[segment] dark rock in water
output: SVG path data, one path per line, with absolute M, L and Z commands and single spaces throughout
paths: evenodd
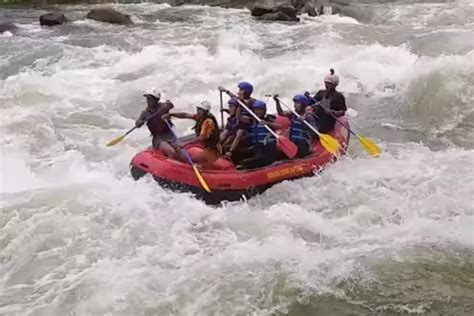
M 306 3 L 298 12 L 298 14 L 303 14 L 305 13 L 312 17 L 318 16 L 319 14 L 318 9 L 317 11 L 316 7 L 309 3 Z
M 299 21 L 296 15 L 297 14 L 297 10 L 291 1 L 283 0 L 266 0 L 262 1 L 257 1 L 251 10 L 251 15 L 256 17 L 260 17 L 260 19 L 270 21 Z
M 16 25 L 11 22 L 0 22 L 0 33 L 6 32 L 8 31 L 13 32 L 17 30 L 17 29 Z
M 251 10 L 251 15 L 257 17 L 262 16 L 266 14 L 274 12 L 272 10 L 272 9 L 267 7 L 256 4 Z
M 331 0 L 256 0 L 254 4 L 251 8 L 251 15 L 257 17 L 263 20 L 276 21 L 297 21 L 299 20 L 297 16 L 306 13 L 310 16 L 314 17 L 323 14 L 326 7 L 326 12 L 331 12 L 331 14 L 341 14 L 342 12 L 340 5 Z M 230 0 L 235 1 L 237 0 Z
M 45 26 L 49 26 L 60 25 L 66 22 L 68 22 L 68 20 L 63 14 L 57 13 L 46 13 L 48 14 L 44 14 L 39 17 L 40 25 Z
M 331 7 L 331 14 L 341 14 L 342 11 L 340 6 L 336 4 L 332 4 Z
M 128 25 L 134 24 L 131 19 L 130 15 L 121 13 L 111 8 L 96 8 L 98 9 L 93 9 L 87 14 L 86 18 L 91 19 L 97 21 L 109 23 L 113 24 Z
M 263 16 L 259 17 L 260 20 L 273 21 L 282 21 L 295 22 L 299 22 L 299 18 L 295 16 L 289 16 L 279 11 L 277 12 L 264 14 Z
M 297 11 L 296 8 L 291 5 L 285 4 L 284 4 L 277 7 L 278 12 L 280 12 L 287 16 L 291 17 L 295 17 L 296 19 L 296 15 Z
M 267 13 L 259 17 L 261 18 L 258 19 L 262 20 L 271 21 L 276 21 L 280 20 L 280 14 L 277 12 L 273 13 Z

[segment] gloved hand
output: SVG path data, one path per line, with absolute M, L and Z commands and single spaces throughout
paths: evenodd
M 274 101 L 278 101 L 279 99 L 279 95 L 278 94 L 274 94 L 273 97 Z

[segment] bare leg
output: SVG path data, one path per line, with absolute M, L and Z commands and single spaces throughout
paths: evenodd
M 195 163 L 199 163 L 205 165 L 210 165 L 216 161 L 219 157 L 216 151 L 212 149 L 206 148 L 196 155 L 194 157 L 194 161 Z
M 237 150 L 236 149 L 244 135 L 245 131 L 246 130 L 240 129 L 239 129 L 236 134 L 234 139 L 230 147 L 230 150 L 235 151 L 233 150 Z
M 229 135 L 222 143 L 223 153 L 227 152 L 231 147 L 232 144 L 234 140 L 236 135 L 234 133 L 233 135 Z
M 176 151 L 174 147 L 167 142 L 163 141 L 159 143 L 158 149 L 162 152 L 166 155 L 166 156 L 170 158 L 174 158 L 176 155 Z

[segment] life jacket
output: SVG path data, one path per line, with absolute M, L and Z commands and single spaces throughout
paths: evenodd
M 234 133 L 237 131 L 239 123 L 239 121 L 235 115 L 233 116 L 232 116 L 227 119 L 227 123 L 225 127 L 225 129 L 231 131 L 229 132 Z
M 321 133 L 328 133 L 333 130 L 335 126 L 336 120 L 331 114 L 327 113 L 324 109 L 331 110 L 335 110 L 331 105 L 333 99 L 340 98 L 342 94 L 336 90 L 328 99 L 326 96 L 326 91 L 321 89 L 314 98 L 321 104 L 315 106 L 315 115 L 319 118 L 318 123 L 318 128 Z
M 256 122 L 252 125 L 251 132 L 252 130 L 253 143 L 256 144 L 258 143 L 264 145 L 270 144 L 275 142 L 276 140 L 274 136 L 269 132 L 263 123 Z
M 169 133 L 171 132 L 168 126 L 164 120 L 163 121 L 160 115 L 155 115 L 155 116 L 148 120 L 146 124 L 150 132 L 153 136 Z M 165 105 L 163 103 L 159 103 L 159 105 L 156 110 L 156 111 L 148 113 L 148 117 L 154 114 L 158 111 L 160 111 L 161 107 Z M 170 112 L 168 111 L 164 112 L 162 113 L 164 114 Z
M 253 105 L 255 101 L 255 99 L 253 98 L 249 98 L 243 102 L 249 109 L 253 111 Z M 249 117 L 253 119 L 252 115 L 246 110 L 242 107 L 242 111 L 241 114 Z
M 197 136 L 199 136 L 201 132 L 202 125 L 205 120 L 210 119 L 213 121 L 214 125 L 214 129 L 209 137 L 203 141 L 203 143 L 206 147 L 211 148 L 216 148 L 216 147 L 219 142 L 219 127 L 216 119 L 212 114 L 208 112 L 205 118 L 199 121 L 196 121 L 196 123 L 194 127 L 196 135 Z
M 299 120 L 296 115 L 294 115 L 291 121 L 290 134 L 290 140 L 294 142 L 298 142 L 303 141 L 307 142 L 310 146 L 312 140 L 312 136 L 311 132 L 308 127 L 304 122 Z

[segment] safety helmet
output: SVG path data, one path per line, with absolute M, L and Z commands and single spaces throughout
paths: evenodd
M 244 91 L 249 95 L 253 92 L 253 87 L 250 83 L 246 82 L 241 82 L 238 84 L 238 88 Z
M 209 102 L 210 101 L 205 100 L 201 101 L 197 106 L 196 104 L 196 108 L 201 109 L 205 111 L 210 111 L 211 107 L 211 103 Z
M 159 93 L 157 88 L 153 88 L 151 89 L 144 94 L 143 96 L 148 97 L 153 97 L 159 100 L 161 97 L 161 93 Z
M 326 75 L 324 78 L 324 82 L 330 83 L 336 86 L 339 84 L 339 78 L 335 73 L 334 69 L 330 69 L 330 74 Z
M 237 106 L 238 104 L 238 102 L 236 98 L 230 98 L 228 101 L 228 105 L 230 105 Z
M 309 103 L 309 99 L 305 96 L 300 94 L 293 96 L 293 101 L 296 102 L 298 102 L 302 104 L 303 105 L 308 105 Z
M 265 109 L 266 111 L 266 103 L 263 101 L 259 100 L 255 100 L 255 102 L 253 104 L 253 108 L 256 109 Z

